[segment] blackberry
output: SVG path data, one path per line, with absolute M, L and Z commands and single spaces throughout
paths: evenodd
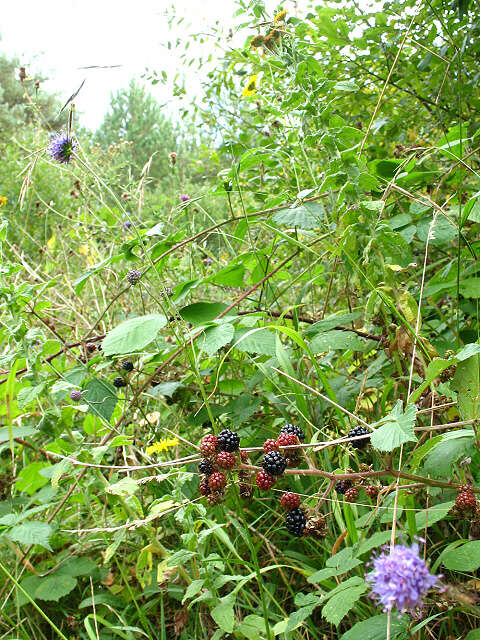
M 360 436 L 369 435 L 370 431 L 366 428 L 362 426 L 358 426 L 348 431 L 348 437 L 350 438 Z M 357 440 L 350 442 L 351 446 L 355 449 L 362 449 L 366 447 L 370 440 L 370 438 L 366 438 L 361 440 Z
M 346 490 L 344 496 L 344 500 L 347 502 L 353 502 L 358 498 L 359 492 L 357 487 L 353 486 Z
M 296 435 L 300 442 L 303 442 L 305 439 L 305 434 L 301 428 L 295 425 L 291 424 L 287 424 L 280 430 L 280 434 L 285 433 L 290 433 Z
M 200 452 L 202 456 L 207 457 L 212 455 L 216 452 L 217 448 L 217 438 L 212 434 L 208 434 L 200 441 Z
M 321 539 L 327 536 L 327 522 L 325 516 L 315 516 L 308 519 L 306 526 L 303 533 L 304 536 L 310 536 L 317 539 Z
M 286 520 L 286 526 L 289 532 L 293 535 L 297 537 L 302 537 L 307 522 L 306 517 L 302 509 L 298 508 L 294 508 L 287 513 Z
M 206 496 L 210 494 L 210 488 L 208 484 L 208 481 L 209 480 L 205 479 L 200 482 L 199 486 L 199 490 L 201 494 L 201 495 Z
M 274 451 L 268 453 L 264 456 L 262 464 L 264 471 L 273 476 L 279 476 L 283 474 L 285 470 L 286 466 L 286 462 L 284 458 L 281 453 Z
M 208 480 L 208 484 L 211 490 L 217 492 L 223 490 L 226 485 L 227 481 L 226 477 L 223 473 L 219 472 L 215 472 L 210 475 Z
M 209 476 L 214 472 L 214 468 L 210 461 L 208 459 L 204 459 L 199 463 L 198 467 L 198 471 L 202 474 Z
M 126 386 L 126 382 L 120 375 L 113 380 L 113 383 L 114 387 L 119 388 L 125 387 Z
M 248 451 L 242 450 L 240 452 L 241 460 L 243 463 L 247 463 L 249 459 L 249 456 Z
M 298 444 L 298 439 L 297 435 L 289 432 L 281 432 L 277 439 L 277 444 L 279 447 L 292 446 Z
M 281 496 L 280 501 L 282 507 L 287 510 L 296 509 L 300 506 L 300 498 L 297 494 L 290 492 L 286 492 Z
M 210 506 L 214 506 L 214 505 L 219 503 L 223 500 L 224 494 L 221 492 L 216 491 L 211 493 L 207 496 L 207 501 Z
M 95 352 L 97 348 L 95 344 L 91 343 L 88 343 L 86 346 L 87 351 L 91 353 Z
M 75 389 L 71 391 L 70 395 L 70 399 L 73 401 L 77 402 L 81 400 L 82 398 L 82 392 L 79 390 Z
M 131 372 L 133 369 L 133 364 L 131 361 L 127 360 L 126 360 L 122 362 L 122 369 L 127 372 Z
M 139 270 L 133 269 L 128 272 L 126 278 L 129 283 L 133 285 L 139 282 L 139 281 L 141 277 L 141 273 Z
M 235 464 L 236 460 L 235 455 L 231 453 L 226 451 L 220 451 L 216 457 L 216 461 L 218 466 L 223 469 L 231 469 Z
M 351 481 L 347 480 L 341 480 L 336 483 L 335 488 L 336 492 L 339 494 L 344 495 L 346 492 L 352 485 Z
M 265 491 L 270 489 L 274 486 L 276 481 L 275 478 L 265 471 L 261 471 L 257 474 L 256 481 L 257 486 L 261 491 Z
M 455 502 L 456 507 L 460 510 L 471 510 L 476 508 L 477 501 L 474 494 L 470 491 L 460 491 L 457 496 Z
M 368 496 L 372 498 L 374 498 L 377 496 L 379 489 L 378 487 L 374 485 L 371 485 L 364 488 Z
M 276 440 L 274 439 L 267 439 L 263 444 L 263 448 L 265 453 L 268 453 L 272 451 L 278 451 L 278 445 Z
M 224 429 L 218 434 L 217 439 L 218 445 L 220 450 L 228 452 L 232 452 L 238 450 L 240 441 L 240 439 L 237 433 L 227 429 Z

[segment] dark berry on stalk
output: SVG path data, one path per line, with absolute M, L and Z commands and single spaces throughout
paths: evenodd
M 70 395 L 70 399 L 73 401 L 77 402 L 81 400 L 82 398 L 82 392 L 79 390 L 75 389 L 71 391 Z
M 302 537 L 306 524 L 306 517 L 302 509 L 298 508 L 294 508 L 287 513 L 286 520 L 286 526 L 289 532 L 293 535 L 298 537 Z
M 358 498 L 359 492 L 357 487 L 353 486 L 346 490 L 344 496 L 344 500 L 348 502 L 353 502 Z
M 223 451 L 232 452 L 238 450 L 240 441 L 238 434 L 228 429 L 224 429 L 218 434 L 217 439 L 219 449 Z
M 347 480 L 341 480 L 336 483 L 335 488 L 336 492 L 339 494 L 344 495 L 345 493 L 352 485 L 351 481 Z
M 287 510 L 295 509 L 299 507 L 300 503 L 300 499 L 299 495 L 292 492 L 286 492 L 281 496 L 280 501 L 282 507 Z
M 220 451 L 216 457 L 216 461 L 218 466 L 223 469 L 231 469 L 235 465 L 236 459 L 233 453 L 225 451 Z
M 122 363 L 122 369 L 127 372 L 131 372 L 133 369 L 133 364 L 132 362 L 128 360 L 124 360 Z
M 141 278 L 141 273 L 139 270 L 133 269 L 128 272 L 126 278 L 129 283 L 133 285 L 137 283 L 138 283 Z
M 200 493 L 204 496 L 206 496 L 210 494 L 210 488 L 208 484 L 208 481 L 209 480 L 205 479 L 201 481 L 199 485 L 199 489 Z
M 268 439 L 264 442 L 263 447 L 263 448 L 266 454 L 272 451 L 278 451 L 278 445 L 276 440 L 274 439 Z
M 456 507 L 460 510 L 472 510 L 476 508 L 477 501 L 474 494 L 470 491 L 461 491 L 457 496 L 455 501 Z
M 256 480 L 257 487 L 262 491 L 265 491 L 270 489 L 275 485 L 276 479 L 268 473 L 264 471 L 260 471 L 257 475 Z
M 359 436 L 365 436 L 370 434 L 370 431 L 366 428 L 362 426 L 358 426 L 348 431 L 348 437 L 351 438 Z M 370 440 L 370 438 L 365 438 L 361 440 L 355 440 L 350 442 L 351 446 L 356 449 L 362 449 L 366 447 Z
M 305 434 L 301 428 L 295 425 L 291 424 L 286 424 L 280 431 L 280 433 L 290 433 L 296 435 L 299 440 L 299 441 L 303 442 L 305 439 Z
M 126 386 L 126 382 L 120 375 L 113 380 L 113 383 L 114 387 L 119 388 L 125 387 Z
M 216 452 L 217 448 L 217 438 L 212 434 L 208 434 L 200 441 L 200 452 L 203 456 L 207 457 L 212 455 Z
M 223 490 L 226 485 L 227 481 L 226 477 L 223 473 L 219 472 L 215 472 L 210 475 L 208 480 L 208 484 L 211 490 L 218 492 Z
M 199 473 L 201 473 L 207 476 L 211 475 L 214 471 L 214 467 L 208 459 L 204 459 L 199 463 L 198 467 Z
M 298 439 L 297 435 L 292 433 L 286 432 L 281 432 L 277 439 L 277 445 L 280 447 L 292 446 L 298 444 Z
M 92 353 L 97 349 L 96 345 L 92 343 L 88 343 L 86 346 L 88 352 Z
M 264 470 L 269 474 L 273 476 L 279 476 L 283 474 L 285 470 L 286 466 L 286 462 L 284 458 L 280 452 L 273 451 L 266 454 L 263 459 L 262 465 Z

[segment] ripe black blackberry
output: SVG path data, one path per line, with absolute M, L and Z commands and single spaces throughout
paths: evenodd
M 307 522 L 306 517 L 302 509 L 296 508 L 289 511 L 286 517 L 286 526 L 289 532 L 293 535 L 298 537 L 302 536 Z
M 237 433 L 228 429 L 224 429 L 218 434 L 217 439 L 218 446 L 220 450 L 230 452 L 236 451 L 239 447 L 240 439 Z
M 209 476 L 214 472 L 214 468 L 210 461 L 208 459 L 204 459 L 199 463 L 198 468 L 199 472 L 207 476 Z
M 126 386 L 126 382 L 120 375 L 113 380 L 113 383 L 114 387 L 119 388 L 125 387 Z
M 133 364 L 132 362 L 128 360 L 124 360 L 122 363 L 122 369 L 127 372 L 131 372 L 133 369 Z
M 371 432 L 366 428 L 362 426 L 358 426 L 348 431 L 348 438 L 367 435 Z M 366 439 L 351 441 L 351 446 L 356 449 L 362 449 L 366 447 L 370 440 L 370 438 L 364 438 Z
M 265 454 L 262 464 L 264 470 L 269 474 L 273 476 L 279 476 L 283 474 L 286 467 L 286 463 L 285 459 L 280 452 L 274 451 Z
M 305 439 L 305 434 L 303 430 L 299 427 L 295 425 L 291 424 L 286 424 L 280 431 L 280 433 L 290 433 L 295 435 L 298 437 L 299 441 L 303 442 Z
M 352 482 L 348 480 L 341 480 L 336 483 L 335 488 L 336 492 L 339 494 L 344 495 L 348 489 L 352 486 Z

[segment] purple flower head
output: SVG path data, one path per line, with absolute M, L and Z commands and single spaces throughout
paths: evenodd
M 189 195 L 185 194 L 182 194 L 180 197 L 180 201 L 183 202 L 189 201 L 190 199 Z
M 125 229 L 129 229 L 132 225 L 131 221 L 127 221 L 129 220 L 125 221 L 123 226 L 124 226 Z
M 82 398 L 82 392 L 79 390 L 75 389 L 71 391 L 70 396 L 71 400 L 76 402 L 81 400 Z
M 437 577 L 429 573 L 428 567 L 423 559 L 419 557 L 419 545 L 415 543 L 410 547 L 398 545 L 391 549 L 384 549 L 373 561 L 373 571 L 366 575 L 366 580 L 372 585 L 372 597 L 382 604 L 385 612 L 391 611 L 393 607 L 402 612 L 411 611 L 422 606 L 422 599 L 426 593 L 437 581 Z
M 48 150 L 53 159 L 63 164 L 67 164 L 71 162 L 72 157 L 75 153 L 77 149 L 77 144 L 66 132 L 60 133 L 53 137 L 48 148 Z

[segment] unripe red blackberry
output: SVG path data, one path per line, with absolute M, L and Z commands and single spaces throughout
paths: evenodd
M 263 449 L 265 453 L 268 453 L 272 451 L 278 451 L 278 445 L 276 440 L 274 439 L 267 439 L 263 444 Z
M 282 432 L 284 433 L 280 433 L 277 439 L 277 443 L 278 447 L 292 446 L 298 444 L 298 438 L 296 434 L 287 432 Z
M 347 480 L 341 480 L 336 483 L 335 488 L 336 492 L 339 494 L 343 495 L 352 485 L 351 481 Z
M 257 475 L 256 480 L 257 487 L 262 491 L 265 491 L 270 489 L 275 485 L 276 479 L 268 473 L 264 471 L 260 471 Z
M 240 454 L 242 463 L 247 463 L 249 459 L 249 455 L 248 451 L 242 450 L 241 449 Z
M 217 492 L 223 490 L 226 485 L 227 481 L 226 477 L 223 473 L 219 472 L 215 472 L 210 475 L 208 480 L 208 484 L 211 490 Z
M 306 524 L 306 518 L 303 510 L 299 508 L 291 509 L 287 514 L 286 519 L 286 526 L 289 532 L 293 535 L 297 537 L 302 537 Z
M 199 472 L 207 476 L 211 475 L 214 471 L 215 470 L 209 459 L 204 458 L 199 464 L 198 467 Z
M 369 497 L 374 498 L 378 495 L 379 489 L 377 486 L 373 485 L 370 485 L 364 488 L 366 492 Z
M 113 386 L 117 388 L 121 388 L 126 386 L 126 382 L 125 381 L 121 376 L 117 376 L 113 381 Z
M 357 487 L 354 486 L 349 488 L 345 491 L 344 498 L 345 502 L 353 502 L 358 499 L 359 492 Z
M 300 503 L 300 499 L 299 495 L 292 492 L 286 492 L 281 496 L 280 501 L 282 507 L 287 510 L 295 509 L 299 507 Z
M 477 502 L 475 495 L 470 491 L 461 491 L 457 496 L 455 501 L 456 507 L 460 510 L 473 510 L 476 508 Z
M 262 464 L 264 471 L 273 476 L 279 476 L 283 474 L 285 470 L 286 466 L 286 462 L 284 458 L 281 453 L 274 451 L 266 454 L 263 459 Z
M 473 493 L 472 488 L 471 486 L 467 484 L 464 484 L 459 486 L 458 491 L 460 493 L 466 492 Z
M 216 462 L 219 467 L 223 469 L 231 469 L 235 465 L 236 459 L 233 453 L 225 451 L 220 451 L 216 457 Z
M 75 389 L 71 391 L 70 395 L 70 399 L 75 402 L 77 402 L 81 400 L 82 398 L 82 392 L 79 390 Z
M 292 433 L 297 436 L 300 442 L 304 442 L 302 441 L 305 440 L 305 434 L 301 428 L 295 425 L 291 424 L 286 424 L 280 431 L 280 433 Z
M 208 481 L 209 480 L 205 479 L 201 481 L 199 485 L 199 489 L 200 493 L 204 496 L 206 496 L 210 494 L 210 488 L 208 484 Z
M 207 501 L 210 506 L 212 506 L 219 503 L 223 500 L 224 494 L 221 492 L 211 492 L 207 497 Z
M 240 441 L 240 439 L 237 433 L 228 429 L 224 429 L 218 434 L 217 438 L 218 446 L 220 450 L 228 452 L 232 452 L 238 450 Z
M 200 443 L 200 452 L 202 456 L 207 457 L 213 455 L 217 450 L 217 438 L 212 434 L 208 434 L 204 436 Z

